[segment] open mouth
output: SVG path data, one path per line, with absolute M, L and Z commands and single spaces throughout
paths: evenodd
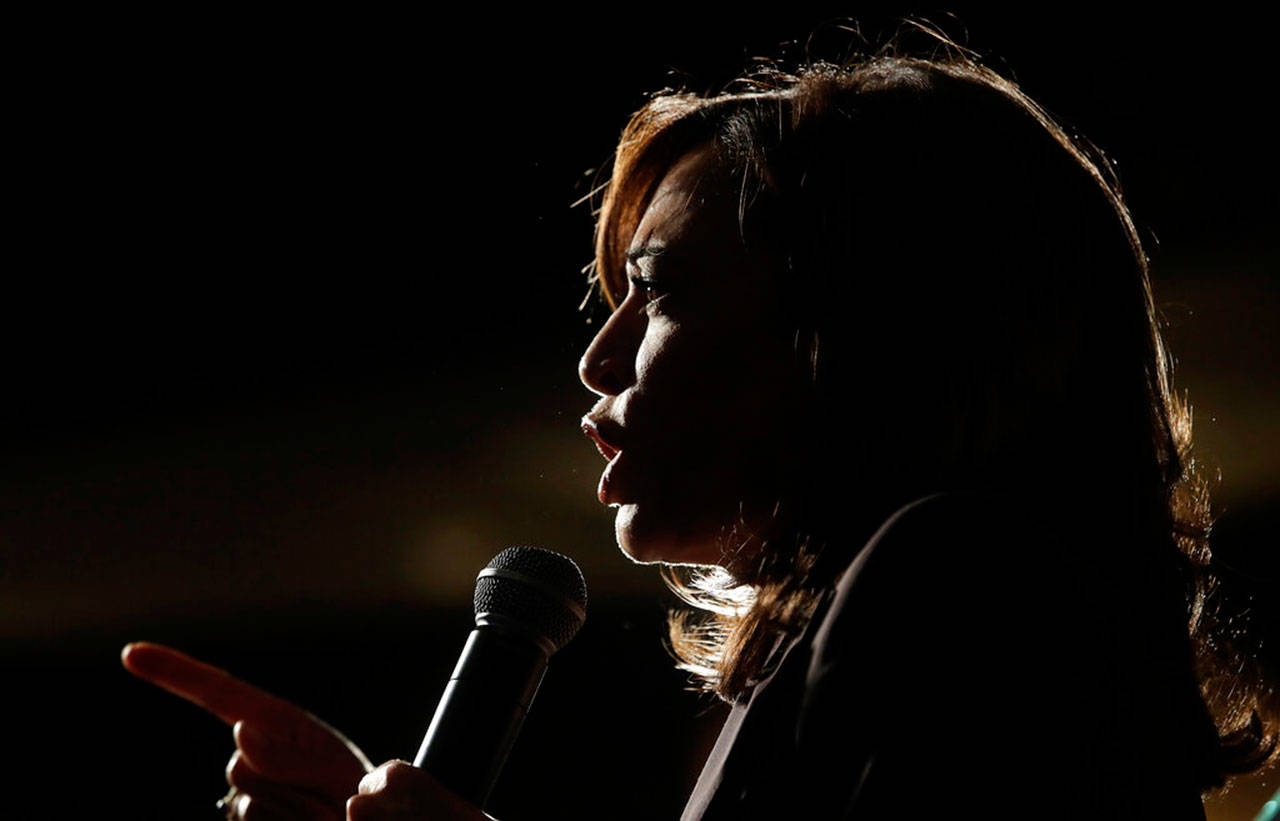
M 584 417 L 582 421 L 582 430 L 594 443 L 602 456 L 609 462 L 622 450 L 610 442 L 601 432 L 597 423 L 593 420 Z

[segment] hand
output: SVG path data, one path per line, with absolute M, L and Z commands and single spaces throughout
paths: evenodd
M 385 763 L 363 777 L 359 783 L 359 794 L 351 797 L 347 803 L 347 821 L 487 821 L 492 821 L 492 817 L 484 813 L 445 787 L 427 772 L 400 760 L 394 760 Z
M 121 660 L 129 672 L 194 703 L 231 725 L 237 747 L 226 768 L 227 782 L 234 788 L 229 798 L 229 818 L 291 818 L 324 821 L 345 819 L 345 803 L 372 767 L 367 757 L 339 732 L 301 708 L 175 650 L 161 645 L 141 642 L 125 646 Z

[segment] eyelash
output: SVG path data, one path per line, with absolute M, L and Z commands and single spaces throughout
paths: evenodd
M 631 277 L 630 281 L 633 288 L 641 293 L 646 308 L 655 305 L 659 302 L 667 295 L 656 281 L 639 277 Z M 653 295 L 647 295 L 643 292 L 651 292 Z

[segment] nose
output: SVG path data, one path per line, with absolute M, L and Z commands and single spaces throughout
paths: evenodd
M 644 318 L 628 310 L 624 304 L 613 313 L 591 342 L 580 360 L 578 369 L 580 380 L 590 390 L 600 396 L 616 396 L 635 383 L 635 356 L 643 329 L 636 326 Z

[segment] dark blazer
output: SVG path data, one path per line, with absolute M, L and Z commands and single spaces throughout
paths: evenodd
M 1187 640 L 1180 630 L 1181 587 L 1153 576 L 1149 565 L 1123 561 L 1124 528 L 1117 520 L 1099 532 L 1096 510 L 1087 530 L 1046 503 L 1022 497 L 951 493 L 920 498 L 892 515 L 866 544 L 815 613 L 803 634 L 779 645 L 774 670 L 735 704 L 682 816 L 683 821 L 768 818 L 931 819 L 963 814 L 986 819 L 1205 819 L 1195 773 L 1195 734 L 1214 732 L 1190 674 Z

